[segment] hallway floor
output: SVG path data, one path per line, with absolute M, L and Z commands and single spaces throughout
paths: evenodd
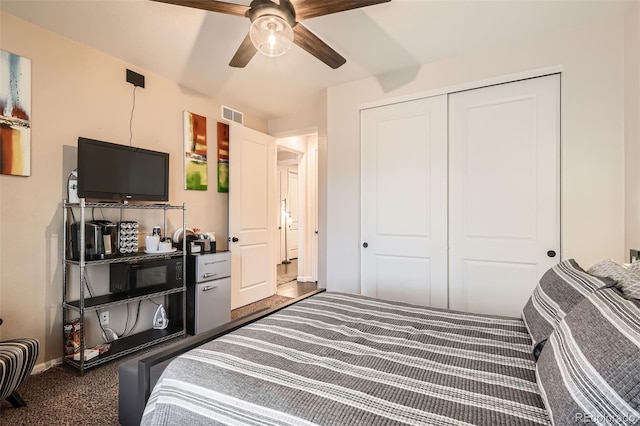
M 289 264 L 284 264 L 282 263 L 277 265 L 277 284 L 280 285 L 292 281 L 296 281 L 298 274 L 298 259 L 292 259 Z
M 292 259 L 290 264 L 281 264 L 277 265 L 277 280 L 278 284 L 277 289 L 277 294 L 281 296 L 294 298 L 315 290 L 317 289 L 317 282 L 301 282 L 297 281 L 298 271 L 297 273 L 298 266 L 297 259 Z
M 308 293 L 317 289 L 317 282 L 305 282 L 291 281 L 282 285 L 278 285 L 277 294 L 281 296 L 294 298 L 302 295 Z

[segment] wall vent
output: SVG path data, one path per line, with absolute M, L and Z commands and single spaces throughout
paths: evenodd
M 233 109 L 223 105 L 221 107 L 222 112 L 221 114 L 223 119 L 236 122 L 240 124 L 243 124 L 243 113 L 239 111 Z

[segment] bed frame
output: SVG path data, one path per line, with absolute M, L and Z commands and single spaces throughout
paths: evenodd
M 140 424 L 141 418 L 152 389 L 169 362 L 181 354 L 267 316 L 307 298 L 326 291 L 323 289 L 318 289 L 273 308 L 261 310 L 253 314 L 238 319 L 204 333 L 186 338 L 177 343 L 162 349 L 149 353 L 120 365 L 119 370 L 119 390 L 118 403 L 120 424 L 124 426 L 136 426 Z

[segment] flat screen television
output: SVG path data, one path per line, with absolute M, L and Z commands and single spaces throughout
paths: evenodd
M 78 137 L 77 166 L 78 174 L 78 196 L 82 198 L 89 198 L 106 200 L 169 201 L 168 189 L 169 175 L 169 153 L 160 152 L 81 137 Z

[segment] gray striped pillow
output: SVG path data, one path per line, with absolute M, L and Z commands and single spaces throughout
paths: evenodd
M 594 293 L 574 307 L 558 325 L 550 337 L 536 365 L 536 373 L 539 389 L 553 423 L 557 425 L 580 424 L 600 424 L 627 425 L 636 424 L 640 419 L 640 308 L 636 302 L 626 299 L 615 288 L 607 288 Z
M 532 295 L 523 310 L 522 317 L 532 338 L 534 358 L 537 357 L 544 343 L 556 326 L 572 308 L 595 290 L 611 283 L 609 279 L 596 277 L 583 270 L 573 258 L 561 262 L 550 269 L 542 276 Z
M 618 282 L 618 288 L 620 288 L 625 297 L 630 298 L 636 299 L 640 299 L 640 260 L 632 263 L 626 267 L 627 274 L 622 281 Z
M 588 273 L 602 277 L 607 277 L 612 279 L 618 282 L 624 279 L 628 272 L 626 268 L 622 265 L 616 262 L 612 259 L 606 259 L 602 261 L 597 263 L 590 267 L 587 271 Z

